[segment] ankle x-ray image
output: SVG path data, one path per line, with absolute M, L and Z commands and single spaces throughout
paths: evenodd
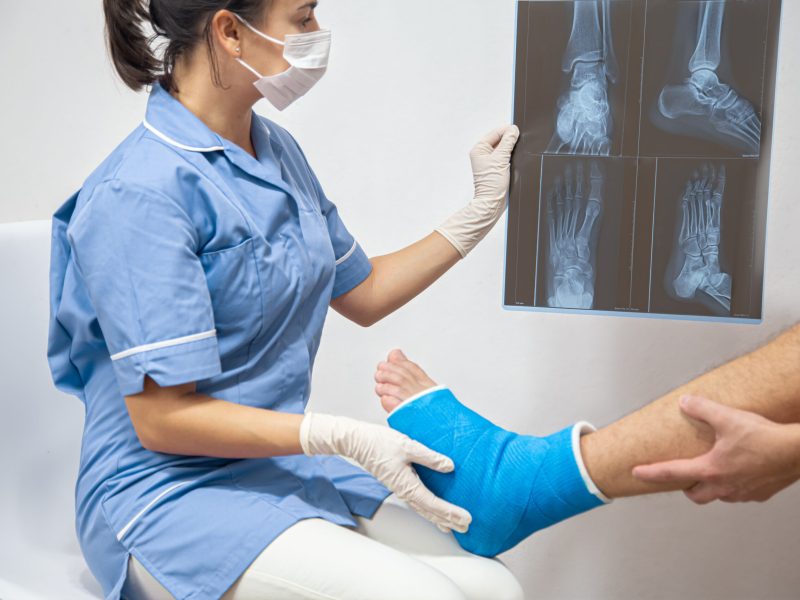
M 609 86 L 617 83 L 619 76 L 613 41 L 613 28 L 611 16 L 611 0 L 574 2 L 572 6 L 573 16 L 571 32 L 562 60 L 562 71 L 569 76 L 569 87 L 558 100 L 555 132 L 547 149 L 547 153 L 610 155 L 614 123 L 609 96 Z
M 522 134 L 513 156 L 507 232 L 504 305 L 510 309 L 646 315 L 680 318 L 760 322 L 762 318 L 766 226 L 778 39 L 782 0 L 518 0 L 514 104 L 514 119 Z
M 688 77 L 678 84 L 667 84 L 662 90 L 652 108 L 652 117 L 656 125 L 667 132 L 716 141 L 733 149 L 752 155 L 758 155 L 761 138 L 761 121 L 752 104 L 729 85 L 720 80 L 722 29 L 726 8 L 735 1 L 720 0 L 681 6 L 697 10 L 696 46 L 687 66 Z
M 632 0 L 577 0 L 571 1 L 536 2 L 534 7 L 519 10 L 518 27 L 525 37 L 524 44 L 517 47 L 517 64 L 526 64 L 525 70 L 516 74 L 515 105 L 525 111 L 526 117 L 521 142 L 528 152 L 542 154 L 617 156 L 621 155 L 626 113 L 626 81 Z

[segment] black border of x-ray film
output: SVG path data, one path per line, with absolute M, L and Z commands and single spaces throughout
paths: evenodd
M 612 0 L 614 25 L 623 31 L 614 40 L 621 74 L 615 90 L 610 90 L 616 124 L 610 157 L 548 154 L 543 142 L 553 124 L 554 101 L 563 90 L 553 88 L 555 72 L 559 71 L 563 48 L 552 50 L 553 36 L 561 35 L 563 46 L 569 37 L 569 25 L 565 31 L 563 14 L 570 14 L 575 0 L 518 0 L 515 54 L 514 119 L 522 134 L 513 156 L 507 222 L 503 305 L 505 309 L 628 315 L 739 322 L 760 322 L 763 317 L 764 268 L 778 45 L 782 0 L 726 0 L 744 11 L 725 35 L 737 37 L 733 46 L 742 53 L 742 36 L 750 36 L 750 47 L 763 47 L 763 75 L 760 83 L 761 149 L 758 157 L 726 152 L 722 146 L 686 138 L 676 142 L 653 128 L 646 112 L 655 79 L 674 76 L 674 59 L 669 36 L 676 23 L 671 17 L 681 3 L 700 4 L 695 0 Z M 598 246 L 595 307 L 587 311 L 548 307 L 544 284 L 546 265 L 544 246 L 547 242 L 547 195 L 553 177 L 567 162 L 599 160 L 610 177 Z M 728 177 L 723 215 L 723 240 L 720 246 L 722 265 L 734 278 L 730 314 L 723 314 L 703 304 L 669 298 L 663 282 L 677 223 L 682 187 L 704 165 L 717 169 L 724 163 Z M 728 71 L 723 74 L 742 86 L 742 77 Z M 748 99 L 753 99 L 753 81 L 748 81 Z M 758 31 L 745 29 L 755 23 Z

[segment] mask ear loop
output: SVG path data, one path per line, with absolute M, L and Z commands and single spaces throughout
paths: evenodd
M 237 13 L 233 13 L 242 23 L 254 33 L 262 37 L 267 40 L 282 46 L 286 46 L 285 42 L 276 39 L 262 32 L 254 27 L 247 21 L 239 15 Z
M 235 57 L 235 60 L 244 67 L 257 77 L 258 79 L 262 79 L 263 78 L 262 74 L 261 74 L 239 57 Z

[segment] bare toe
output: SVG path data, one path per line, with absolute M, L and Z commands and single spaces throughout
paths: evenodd
M 382 396 L 380 401 L 383 408 L 387 413 L 389 413 L 396 409 L 402 402 L 402 401 L 395 397 L 391 396 Z

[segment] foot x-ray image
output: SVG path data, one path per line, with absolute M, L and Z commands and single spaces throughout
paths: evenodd
M 559 98 L 555 132 L 547 149 L 548 153 L 607 155 L 611 153 L 611 136 L 614 125 L 608 91 L 609 85 L 617 83 L 619 76 L 612 35 L 611 0 L 574 2 L 572 29 L 562 61 L 562 71 L 570 76 L 569 89 Z
M 514 121 L 522 133 L 513 156 L 507 232 L 504 305 L 510 309 L 650 315 L 662 317 L 759 322 L 763 318 L 764 262 L 778 40 L 782 0 L 518 0 L 514 102 Z
M 698 10 L 697 37 L 696 46 L 687 66 L 690 75 L 682 83 L 665 85 L 654 107 L 653 119 L 656 125 L 666 131 L 704 139 L 714 140 L 750 155 L 758 155 L 761 138 L 761 121 L 752 104 L 729 85 L 721 81 L 718 72 L 721 62 L 721 45 L 722 27 L 727 6 L 734 4 L 734 0 L 718 0 L 698 3 L 690 8 Z
M 706 160 L 700 159 L 677 159 L 660 163 L 656 184 L 653 229 L 655 234 L 652 246 L 652 271 L 654 278 L 650 292 L 651 310 L 666 314 L 680 314 L 688 311 L 692 314 L 713 317 L 729 317 L 759 308 L 760 296 L 751 292 L 761 289 L 753 284 L 753 280 L 760 278 L 761 273 L 752 269 L 753 249 L 761 228 L 758 224 L 758 189 L 760 185 L 758 161 L 735 159 Z
M 726 156 L 759 157 L 762 138 L 762 98 L 764 91 L 765 50 L 768 38 L 769 0 L 709 0 L 701 1 L 651 0 L 649 5 L 644 66 L 643 102 L 649 118 L 642 123 L 641 154 L 656 156 Z M 670 47 L 669 56 L 659 56 L 655 49 L 661 46 Z
M 595 286 L 595 265 L 600 221 L 603 210 L 603 189 L 604 179 L 599 163 L 595 161 L 590 164 L 587 180 L 583 162 L 577 162 L 574 167 L 568 164 L 562 176 L 557 177 L 548 196 L 547 215 L 549 238 L 548 265 L 548 307 L 590 309 L 594 306 Z
M 667 272 L 665 284 L 668 293 L 680 300 L 699 300 L 710 304 L 710 308 L 721 314 L 730 314 L 732 282 L 731 275 L 723 271 L 720 261 L 720 246 L 722 239 L 721 217 L 725 195 L 726 169 L 724 164 L 717 167 L 705 164 L 700 171 L 696 171 L 687 183 L 680 201 L 680 218 L 676 233 L 670 268 Z

